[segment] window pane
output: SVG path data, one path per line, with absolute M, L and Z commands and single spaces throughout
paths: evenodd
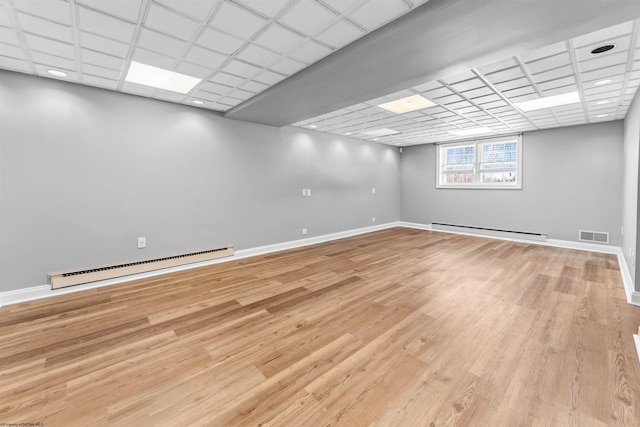
M 446 152 L 443 167 L 443 171 L 472 171 L 475 161 L 475 146 L 462 146 L 456 147 L 446 148 Z
M 510 172 L 482 172 L 480 176 L 482 183 L 512 183 L 516 182 L 516 171 Z

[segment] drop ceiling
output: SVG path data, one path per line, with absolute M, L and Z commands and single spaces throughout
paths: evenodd
M 401 146 L 459 139 L 450 132 L 485 127 L 495 135 L 623 118 L 640 82 L 640 11 L 635 0 L 582 0 L 579 4 L 554 0 L 521 1 L 411 0 L 0 0 L 0 68 L 213 110 L 227 117 L 277 126 L 293 124 L 326 132 Z M 187 95 L 126 82 L 125 78 L 132 61 L 182 73 L 202 79 Z M 514 103 L 575 91 L 579 92 L 581 103 L 523 113 Z M 377 105 L 418 93 L 437 105 L 405 114 L 393 114 Z M 591 49 L 605 43 L 615 44 L 614 50 L 591 56 Z M 66 72 L 67 77 L 56 77 L 47 72 L 52 69 Z M 377 129 L 393 129 L 390 135 L 374 136 Z M 595 86 L 605 78 L 612 82 Z
M 64 80 L 174 102 L 190 104 L 195 100 L 206 101 L 199 107 L 224 112 L 250 98 L 368 33 L 410 11 L 426 0 L 119 0 L 0 0 L 0 68 L 51 78 L 48 69 L 61 70 L 69 75 Z M 203 79 L 193 91 L 186 95 L 125 82 L 131 60 Z
M 640 20 L 630 21 L 557 43 L 454 75 L 448 76 L 295 123 L 298 126 L 312 128 L 319 131 L 400 146 L 457 140 L 459 131 L 487 128 L 483 135 L 511 134 L 541 129 L 623 119 L 640 83 Z M 525 112 L 514 104 L 572 92 L 579 93 L 580 102 L 567 105 Z M 404 114 L 395 114 L 384 109 L 379 105 L 418 94 L 433 102 L 435 106 Z M 598 54 L 591 54 L 592 50 L 604 45 L 613 45 L 614 49 Z M 370 135 L 378 129 L 389 129 L 397 131 L 388 136 Z

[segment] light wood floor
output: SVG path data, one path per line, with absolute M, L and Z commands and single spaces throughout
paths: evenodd
M 483 426 L 567 426 L 640 425 L 640 368 L 632 338 L 640 323 L 640 307 L 627 305 L 615 256 L 458 235 L 396 228 L 324 244 L 1 308 L 0 313 L 0 423 L 41 422 L 46 426 L 103 425 L 151 426 L 232 425 L 320 426 L 325 425 L 433 426 L 456 425 Z

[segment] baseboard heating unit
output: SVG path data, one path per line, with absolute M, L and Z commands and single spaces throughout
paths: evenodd
M 220 258 L 234 255 L 234 250 L 233 246 L 219 248 L 184 254 L 127 263 L 66 272 L 49 274 L 49 281 L 52 289 L 55 289 L 109 279 L 151 271 L 199 262 L 207 261 Z
M 491 236 L 513 238 L 537 241 L 547 241 L 547 234 L 534 232 L 497 229 L 465 225 L 452 224 L 440 222 L 432 222 L 430 227 L 434 230 L 453 231 Z

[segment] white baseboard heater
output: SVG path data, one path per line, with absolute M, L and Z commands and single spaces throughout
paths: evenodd
M 49 274 L 49 281 L 52 289 L 56 289 L 71 286 L 109 279 L 177 266 L 206 261 L 234 255 L 234 250 L 233 246 L 219 248 L 196 252 L 134 262 L 66 272 Z
M 481 227 L 468 225 L 462 225 L 439 222 L 432 222 L 431 225 L 432 229 L 436 230 L 464 232 L 473 234 L 477 234 L 500 237 L 523 239 L 537 241 L 547 241 L 547 234 L 543 233 L 523 231 L 519 231 L 498 229 Z

